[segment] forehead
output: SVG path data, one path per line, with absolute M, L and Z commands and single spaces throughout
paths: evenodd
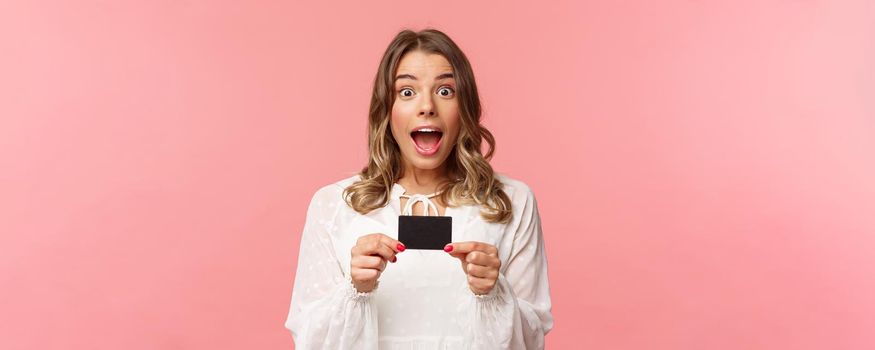
M 448 72 L 453 72 L 451 64 L 447 61 L 445 57 L 439 54 L 427 53 L 420 51 L 411 51 L 404 55 L 399 62 L 397 74 L 408 73 L 437 76 L 437 75 Z

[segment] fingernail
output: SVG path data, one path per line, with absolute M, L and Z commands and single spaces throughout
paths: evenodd
M 451 252 L 453 249 L 453 245 L 451 244 L 447 244 L 444 248 L 445 252 Z
M 391 261 L 391 262 L 395 263 L 397 261 L 397 257 L 395 256 L 394 255 Z
M 403 252 L 406 248 L 402 243 L 399 243 L 396 248 L 399 252 Z

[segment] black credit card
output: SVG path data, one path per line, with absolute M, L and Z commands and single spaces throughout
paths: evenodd
M 400 215 L 398 225 L 398 240 L 404 244 L 407 249 L 418 249 L 441 250 L 452 241 L 452 217 L 448 216 L 422 216 Z

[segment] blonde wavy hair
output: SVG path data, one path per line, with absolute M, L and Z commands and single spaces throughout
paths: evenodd
M 452 66 L 455 79 L 461 124 L 460 132 L 453 150 L 445 161 L 450 180 L 438 186 L 441 202 L 450 207 L 471 204 L 482 206 L 480 214 L 487 222 L 508 223 L 512 216 L 511 200 L 503 189 L 503 184 L 497 179 L 489 162 L 495 150 L 495 140 L 490 131 L 480 124 L 481 114 L 481 105 L 470 63 L 458 46 L 446 34 L 434 29 L 426 29 L 418 32 L 407 30 L 400 31 L 389 45 L 382 58 L 375 78 L 369 112 L 369 161 L 359 174 L 361 179 L 344 189 L 344 197 L 347 204 L 359 213 L 364 214 L 387 205 L 394 183 L 403 176 L 402 157 L 399 147 L 392 135 L 389 124 L 390 116 L 395 97 L 394 90 L 394 77 L 399 62 L 406 53 L 416 50 L 443 55 Z M 489 147 L 485 155 L 481 154 L 481 144 L 485 140 Z

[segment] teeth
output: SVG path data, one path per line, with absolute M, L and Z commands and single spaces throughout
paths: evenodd
M 422 129 L 417 130 L 415 131 L 422 132 L 438 132 L 440 131 L 436 129 L 424 128 Z

